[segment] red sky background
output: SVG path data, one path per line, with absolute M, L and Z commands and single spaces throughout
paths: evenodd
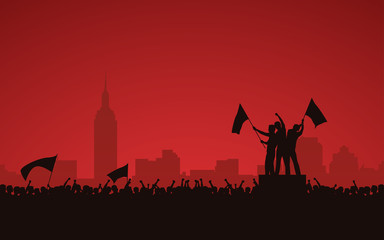
M 265 152 L 248 122 L 240 135 L 231 134 L 231 128 L 238 106 L 241 102 L 253 123 L 262 130 L 276 120 L 274 113 L 279 112 L 289 127 L 300 121 L 312 96 L 329 121 L 315 129 L 311 121 L 307 118 L 304 136 L 317 136 L 324 147 L 324 161 L 327 165 L 342 145 L 346 145 L 366 167 L 376 167 L 384 158 L 383 45 L 383 1 L 375 1 L 208 1 L 197 1 L 0 1 L 0 68 L 1 76 L 0 101 L 1 116 L 0 121 L 0 164 L 5 164 L 10 171 L 18 171 L 24 164 L 42 157 L 59 154 L 59 159 L 78 160 L 80 177 L 93 177 L 93 123 L 96 112 L 100 107 L 105 72 L 107 72 L 111 107 L 115 112 L 118 123 L 118 161 L 120 166 L 128 162 L 133 175 L 135 158 L 155 158 L 161 156 L 161 149 L 173 149 L 181 158 L 182 171 L 193 169 L 212 169 L 218 159 L 240 158 L 240 173 L 256 174 L 257 165 L 263 163 Z

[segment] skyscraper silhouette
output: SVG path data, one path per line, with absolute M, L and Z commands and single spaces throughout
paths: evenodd
M 105 86 L 104 91 L 102 95 L 102 106 L 98 111 L 95 118 L 94 123 L 94 176 L 96 181 L 104 181 L 107 177 L 106 175 L 117 168 L 117 123 L 114 112 L 110 109 L 109 104 L 109 94 L 107 90 L 107 82 L 105 78 Z

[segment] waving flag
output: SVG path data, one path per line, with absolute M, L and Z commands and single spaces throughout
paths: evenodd
M 244 122 L 249 119 L 240 103 L 239 106 L 238 111 L 233 124 L 232 133 L 235 133 L 240 134 L 240 131 Z
M 107 175 L 107 176 L 111 178 L 111 179 L 114 183 L 120 178 L 124 177 L 128 177 L 128 164 L 126 164 L 126 165 L 111 172 Z
M 56 156 L 45 158 L 40 159 L 32 162 L 26 165 L 21 169 L 21 173 L 24 179 L 26 180 L 31 170 L 36 167 L 42 167 L 52 172 L 56 161 L 57 155 Z
M 309 104 L 309 105 L 305 114 L 306 115 L 311 118 L 315 126 L 316 127 L 321 124 L 327 121 L 323 114 L 314 102 L 312 98 Z

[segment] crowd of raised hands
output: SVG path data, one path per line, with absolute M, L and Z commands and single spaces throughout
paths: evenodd
M 166 187 L 159 187 L 159 179 L 155 182 L 151 184 L 145 184 L 140 180 L 141 187 L 131 187 L 131 179 L 128 180 L 124 187 L 119 189 L 116 185 L 110 185 L 109 179 L 102 187 L 101 183 L 98 187 L 92 187 L 87 185 L 81 186 L 74 179 L 70 185 L 71 180 L 69 177 L 63 185 L 53 187 L 49 186 L 36 188 L 32 186 L 30 180 L 27 187 L 0 185 L 0 199 L 36 199 L 48 197 L 52 197 L 81 198 L 85 199 L 90 198 L 108 198 L 139 199 L 143 200 L 148 199 L 167 199 L 188 198 L 211 199 L 255 199 L 263 197 L 264 192 L 255 179 L 253 179 L 253 187 L 244 187 L 244 181 L 238 184 L 232 184 L 226 179 L 223 180 L 225 184 L 221 187 L 217 187 L 210 181 L 205 185 L 202 179 L 192 181 L 182 179 L 180 183 L 176 185 L 176 181 L 172 181 L 170 185 Z M 325 197 L 330 198 L 384 198 L 384 184 L 377 185 L 358 187 L 354 180 L 352 186 L 348 187 L 337 187 L 337 185 L 330 187 L 321 185 L 315 177 L 313 185 L 309 179 L 306 188 L 306 192 L 302 195 L 307 198 Z M 278 195 L 278 188 L 276 192 Z

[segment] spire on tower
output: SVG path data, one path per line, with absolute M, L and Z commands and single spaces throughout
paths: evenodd
M 105 87 L 104 91 L 107 91 L 107 72 L 105 72 Z
M 102 95 L 102 107 L 106 107 L 109 108 L 109 95 L 107 89 L 107 75 L 105 72 L 105 86 L 104 91 Z

